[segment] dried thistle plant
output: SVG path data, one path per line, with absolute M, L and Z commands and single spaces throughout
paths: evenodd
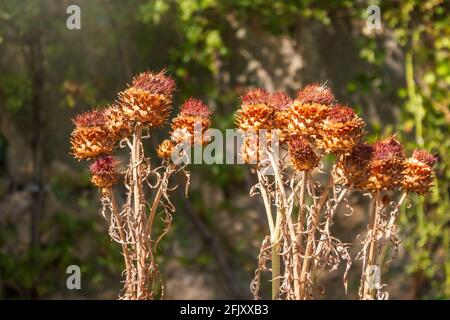
M 93 159 L 90 169 L 92 175 L 91 182 L 100 189 L 104 216 L 109 222 L 109 233 L 112 239 L 121 244 L 125 267 L 124 286 L 120 299 L 153 299 L 159 296 L 163 299 L 164 291 L 156 257 L 157 245 L 170 228 L 175 207 L 170 199 L 170 193 L 174 188 L 169 186 L 169 178 L 174 173 L 180 171 L 189 177 L 189 172 L 181 165 L 172 161 L 178 144 L 182 143 L 191 147 L 196 143 L 190 138 L 195 135 L 193 130 L 196 125 L 202 128 L 200 134 L 203 144 L 208 142 L 203 137 L 204 132 L 210 125 L 211 110 L 199 100 L 189 99 L 181 108 L 180 114 L 172 120 L 171 138 L 163 141 L 157 149 L 157 153 L 162 159 L 162 165 L 153 169 L 149 158 L 144 153 L 143 139 L 148 138 L 152 129 L 158 129 L 166 123 L 171 113 L 175 81 L 163 71 L 158 73 L 144 72 L 135 77 L 129 87 L 118 94 L 119 98 L 114 105 L 81 114 L 74 118 L 75 128 L 71 137 L 72 152 L 76 159 Z M 112 156 L 114 148 L 129 148 L 130 154 L 129 160 L 124 171 L 119 171 L 119 162 Z M 119 182 L 123 182 L 126 191 L 125 202 L 120 208 L 116 202 L 113 186 Z M 154 235 L 154 228 L 158 215 L 163 224 L 162 232 Z
M 343 277 L 344 286 L 347 291 L 347 275 L 353 260 L 349 253 L 350 244 L 342 242 L 331 233 L 335 213 L 340 203 L 347 202 L 346 197 L 351 191 L 360 191 L 374 199 L 373 209 L 369 216 L 368 231 L 358 258 L 363 261 L 360 294 L 361 299 L 384 298 L 380 285 L 369 279 L 368 273 L 376 267 L 383 266 L 388 247 L 392 244 L 395 252 L 398 242 L 398 229 L 395 223 L 399 208 L 406 197 L 407 192 L 427 193 L 432 183 L 432 167 L 436 159 L 425 151 L 416 151 L 411 159 L 406 159 L 401 144 L 392 136 L 372 145 L 363 141 L 365 123 L 350 107 L 338 104 L 330 88 L 312 83 L 299 92 L 296 100 L 291 100 L 286 94 L 278 92 L 271 95 L 263 89 L 251 89 L 243 96 L 241 105 L 237 112 L 236 126 L 243 136 L 241 155 L 244 162 L 253 164 L 259 182 L 251 190 L 250 195 L 259 194 L 262 198 L 267 215 L 269 234 L 263 241 L 258 258 L 258 265 L 251 288 L 255 298 L 259 298 L 260 276 L 263 271 L 271 271 L 272 299 L 313 299 L 313 287 L 318 287 L 317 277 L 325 269 L 336 270 L 342 262 L 345 266 Z M 324 186 L 319 183 L 320 176 L 324 174 L 324 158 L 325 154 L 333 154 L 335 160 L 327 173 L 328 181 Z M 404 191 L 398 202 L 390 200 L 397 188 Z

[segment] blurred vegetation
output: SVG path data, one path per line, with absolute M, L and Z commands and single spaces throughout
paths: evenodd
M 233 60 L 240 50 L 231 36 L 235 23 L 260 36 L 296 39 L 306 25 L 317 25 L 333 34 L 337 22 L 347 25 L 351 33 L 344 35 L 357 47 L 359 60 L 366 68 L 343 86 L 346 91 L 336 94 L 349 98 L 356 108 L 365 112 L 361 97 L 371 97 L 374 92 L 381 93 L 397 106 L 396 118 L 385 124 L 378 118 L 370 119 L 370 139 L 396 131 L 410 152 L 418 146 L 435 151 L 440 160 L 434 192 L 427 198 L 412 198 L 413 206 L 402 211 L 401 224 L 408 257 L 401 262 L 400 273 L 407 272 L 413 280 L 412 298 L 450 298 L 450 215 L 450 97 L 450 23 L 448 2 L 438 0 L 370 1 L 380 6 L 383 30 L 367 31 L 365 25 L 368 4 L 364 1 L 192 0 L 72 1 L 82 8 L 82 30 L 67 31 L 65 7 L 73 2 L 47 0 L 31 1 L 0 0 L 0 116 L 12 120 L 35 157 L 32 171 L 42 167 L 44 172 L 41 176 L 30 173 L 20 180 L 8 171 L 7 147 L 17 143 L 0 128 L 0 177 L 6 181 L 0 187 L 0 204 L 13 194 L 35 185 L 45 191 L 45 205 L 38 210 L 31 205 L 30 212 L 40 212 L 38 226 L 39 242 L 26 248 L 15 248 L 10 242 L 18 236 L 17 222 L 31 224 L 15 218 L 1 219 L 0 260 L 1 297 L 54 297 L 56 292 L 64 292 L 66 265 L 80 263 L 92 286 L 82 293 L 87 297 L 99 297 L 94 293 L 107 286 L 117 292 L 121 258 L 116 246 L 108 240 L 100 215 L 96 213 L 98 195 L 90 188 L 86 171 L 69 157 L 67 142 L 70 131 L 69 119 L 76 112 L 114 100 L 116 92 L 128 82 L 133 74 L 146 69 L 168 68 L 178 84 L 177 102 L 195 94 L 215 107 L 214 125 L 221 130 L 234 127 L 234 110 L 243 86 L 257 86 L 261 83 L 251 77 L 238 82 Z M 244 166 L 200 166 L 193 168 L 199 181 L 203 180 L 225 195 L 214 207 L 208 202 L 207 187 L 193 183 L 189 198 L 200 222 L 192 222 L 192 216 L 177 216 L 167 243 L 176 242 L 187 250 L 192 246 L 191 227 L 203 223 L 219 236 L 229 256 L 232 269 L 242 269 L 238 275 L 240 283 L 234 290 L 247 289 L 256 255 L 243 235 L 236 238 L 218 226 L 217 211 L 224 211 L 236 221 L 245 213 L 237 197 L 247 193 L 252 180 Z M 193 256 L 179 258 L 182 265 L 209 265 L 216 258 L 213 248 Z M 393 45 L 398 51 L 394 59 L 401 65 L 400 79 L 394 82 L 389 73 L 388 53 Z M 80 255 L 80 238 L 89 243 L 89 256 Z M 348 66 L 339 66 L 341 57 L 337 53 L 332 62 L 345 73 Z M 169 244 L 164 244 L 162 251 L 170 251 Z M 322 81 L 320 75 L 307 81 Z M 65 163 L 61 170 L 55 163 Z M 230 80 L 224 80 L 224 74 L 229 74 Z M 232 288 L 228 296 L 234 297 Z

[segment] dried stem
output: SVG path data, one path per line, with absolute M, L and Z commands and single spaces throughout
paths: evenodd
M 149 218 L 146 225 L 145 232 L 145 238 L 148 239 L 151 237 L 151 232 L 154 220 L 158 206 L 160 203 L 161 197 L 164 191 L 167 190 L 168 180 L 168 179 L 170 175 L 170 171 L 169 166 L 167 166 L 163 176 L 159 183 L 159 187 L 152 204 Z
M 364 278 L 363 299 L 366 300 L 371 299 L 375 299 L 377 295 L 377 288 L 375 288 L 377 285 L 375 279 L 375 272 L 374 267 L 376 266 L 377 248 L 377 235 L 379 219 L 380 209 L 380 193 L 381 192 L 377 191 L 374 196 L 372 210 L 369 223 L 370 241 L 368 252 L 366 257 L 367 261 L 365 264 L 365 268 L 363 276 Z
M 126 280 L 124 289 L 125 291 L 125 297 L 131 299 L 135 299 L 135 292 L 133 286 L 133 272 L 131 258 L 130 253 L 128 247 L 126 235 L 125 230 L 125 226 L 121 216 L 120 215 L 112 188 L 107 192 L 110 196 L 111 208 L 111 213 L 113 218 L 116 222 L 118 226 L 117 227 L 122 247 L 123 254 L 125 262 L 126 272 Z
M 398 213 L 401 206 L 407 197 L 407 192 L 403 192 L 393 211 L 391 212 L 389 220 L 386 226 L 386 230 L 393 230 L 395 227 L 396 218 L 398 217 Z M 385 240 L 380 247 L 378 259 L 378 265 L 380 266 L 380 270 L 382 270 L 385 262 L 385 258 L 387 250 L 389 244 L 391 239 L 389 238 L 393 235 L 387 235 Z

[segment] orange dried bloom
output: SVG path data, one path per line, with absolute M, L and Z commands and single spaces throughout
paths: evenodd
M 269 104 L 277 111 L 281 111 L 285 110 L 289 108 L 293 100 L 285 93 L 281 91 L 278 91 L 269 96 Z
M 180 109 L 180 113 L 172 121 L 172 130 L 171 137 L 173 141 L 177 143 L 190 141 L 192 144 L 192 140 L 195 139 L 195 130 L 199 130 L 199 135 L 201 132 L 201 144 L 207 143 L 209 141 L 204 133 L 210 127 L 211 123 L 210 117 L 212 112 L 208 106 L 198 99 L 190 98 L 184 102 Z
M 334 153 L 341 152 L 348 152 L 360 141 L 363 135 L 363 129 L 365 122 L 357 116 L 353 109 L 345 106 L 336 106 L 330 110 L 327 117 L 323 122 L 320 129 L 320 139 L 318 139 L 318 146 L 326 152 L 330 152 Z
M 282 143 L 286 140 L 289 134 L 288 127 L 288 123 L 289 125 L 291 111 L 290 107 L 293 101 L 288 95 L 283 92 L 279 91 L 270 96 L 270 105 L 275 109 L 274 128 L 273 128 L 279 136 L 279 139 Z
M 87 159 L 96 157 L 105 154 L 110 154 L 113 149 L 115 140 L 114 137 L 108 129 L 106 125 L 106 118 L 103 112 L 95 110 L 91 111 L 85 112 L 76 116 L 73 121 L 76 127 L 72 133 L 70 141 L 73 155 L 78 159 Z
M 152 127 L 160 127 L 166 122 L 170 114 L 173 96 L 173 92 L 175 88 L 175 83 L 173 79 L 165 74 L 165 70 L 158 73 L 148 72 L 141 73 L 133 79 L 132 84 L 128 89 L 119 93 L 119 98 L 123 113 L 130 119 Z
M 403 179 L 404 161 L 405 157 L 402 145 L 401 146 L 400 142 L 393 136 L 377 142 L 374 145 L 374 149 L 373 158 L 371 162 L 371 175 L 370 175 L 368 188 L 373 191 L 378 190 L 386 189 L 388 190 L 400 186 L 401 182 Z
M 312 84 L 307 86 L 299 92 L 297 99 L 292 103 L 291 110 L 291 117 L 289 123 L 289 130 L 291 134 L 306 134 L 318 137 L 320 125 L 327 116 L 330 111 L 335 99 L 333 94 L 329 88 L 325 86 L 321 86 L 316 84 Z
M 437 161 L 436 157 L 424 150 L 415 150 L 412 157 L 405 160 L 405 168 L 404 166 L 402 185 L 403 189 L 410 192 L 414 192 L 420 194 L 424 194 L 429 193 L 430 188 L 432 187 L 433 177 L 433 167 Z
M 112 156 L 108 155 L 96 159 L 95 162 L 90 165 L 90 171 L 92 175 L 91 182 L 95 185 L 101 188 L 109 188 L 117 181 L 118 173 L 117 167 L 118 163 Z
M 331 89 L 325 85 L 313 84 L 309 84 L 302 89 L 298 93 L 297 100 L 303 104 L 318 104 L 330 106 L 335 102 L 335 97 Z
M 315 151 L 313 146 L 306 136 L 295 135 L 290 137 L 288 150 L 289 152 L 291 163 L 296 170 L 302 171 L 306 171 L 310 170 L 314 168 L 318 165 L 320 159 Z
M 241 107 L 237 112 L 236 124 L 237 128 L 244 132 L 249 131 L 253 131 L 257 132 L 262 129 L 267 130 L 271 130 L 274 125 L 275 110 L 271 106 L 269 101 L 270 95 L 265 89 L 251 89 L 243 96 L 241 97 L 242 103 Z
M 348 154 L 344 156 L 337 162 L 335 174 L 336 181 L 340 181 L 347 186 L 351 186 L 356 189 L 365 190 L 367 186 L 371 172 L 371 162 L 374 149 L 370 144 L 363 142 L 358 142 Z
M 121 140 L 125 138 L 131 134 L 132 128 L 131 124 L 128 118 L 124 116 L 122 112 L 121 107 L 117 105 L 112 105 L 103 110 L 106 120 L 106 125 L 109 131 L 114 135 L 116 140 Z
M 167 159 L 171 159 L 172 154 L 175 149 L 175 146 L 173 142 L 169 139 L 166 139 L 162 141 L 162 143 L 158 146 L 157 151 L 157 153 L 160 158 L 167 160 Z

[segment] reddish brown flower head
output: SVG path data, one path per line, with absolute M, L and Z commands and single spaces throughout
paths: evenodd
M 197 116 L 205 118 L 209 118 L 212 113 L 212 112 L 208 106 L 198 99 L 192 98 L 187 99 L 180 108 L 180 113 L 184 115 L 193 116 Z
M 139 89 L 144 90 L 152 94 L 159 94 L 167 96 L 171 96 L 175 88 L 175 81 L 170 76 L 166 75 L 166 70 L 163 70 L 157 73 L 148 71 L 144 72 L 133 78 L 131 87 Z
M 96 110 L 92 110 L 94 111 L 90 111 L 84 112 L 75 116 L 72 120 L 76 127 L 85 127 L 83 128 L 100 126 L 105 124 L 107 120 L 103 112 L 104 111 Z
M 176 117 L 172 119 L 172 127 L 171 138 L 175 143 L 187 142 L 197 144 L 205 144 L 209 142 L 209 138 L 204 134 L 209 128 L 211 124 L 210 116 L 212 112 L 210 108 L 200 100 L 192 98 L 190 98 L 184 102 L 180 109 L 180 113 Z M 198 130 L 197 134 L 194 132 Z M 198 139 L 195 139 L 196 135 Z
M 331 109 L 328 115 L 328 118 L 331 122 L 336 123 L 341 123 L 348 122 L 352 120 L 356 117 L 356 115 L 353 109 L 347 106 L 343 106 L 339 105 Z
M 431 167 L 432 167 L 436 164 L 438 160 L 436 156 L 432 155 L 432 154 L 425 150 L 414 150 L 412 158 L 424 163 Z
M 142 73 L 134 78 L 131 85 L 125 90 L 119 93 L 119 102 L 123 113 L 129 120 L 138 122 L 150 127 L 159 127 L 163 125 L 169 117 L 172 107 L 173 92 L 175 88 L 175 83 L 173 79 L 165 74 L 164 70 L 158 73 L 147 72 Z
M 364 142 L 360 142 L 353 147 L 349 154 L 343 157 L 341 161 L 338 162 L 336 167 L 337 169 L 335 173 L 336 175 L 337 181 L 343 180 L 344 184 L 349 186 L 351 185 L 356 189 L 364 189 L 367 185 L 370 174 L 370 164 L 373 154 L 373 146 L 369 144 Z
M 313 147 L 308 138 L 304 136 L 295 135 L 290 137 L 289 144 L 289 148 L 288 148 L 292 164 L 297 170 L 301 171 L 305 171 L 310 170 L 317 166 L 319 159 Z
M 414 192 L 420 194 L 424 194 L 429 193 L 434 179 L 433 175 L 433 171 L 432 167 L 436 164 L 437 158 L 428 152 L 424 150 L 415 150 L 412 157 L 404 161 L 404 167 L 402 185 L 403 189 L 410 192 Z
M 94 163 L 91 164 L 89 168 L 92 175 L 91 182 L 95 185 L 102 188 L 109 188 L 114 184 L 117 179 L 118 172 L 117 169 L 118 163 L 112 156 L 109 155 L 97 158 Z
M 340 105 L 330 109 L 326 119 L 320 125 L 318 131 L 319 133 L 317 143 L 318 147 L 322 149 L 326 152 L 337 153 L 348 153 L 354 146 L 360 142 L 364 133 L 363 129 L 365 122 L 355 114 L 355 112 L 349 107 Z
M 325 105 L 331 105 L 335 102 L 335 97 L 333 93 L 330 88 L 324 85 L 314 84 L 309 84 L 299 91 L 297 98 L 301 103 L 307 104 L 311 104 L 315 103 Z
M 108 129 L 107 120 L 103 111 L 93 110 L 95 111 L 86 112 L 76 116 L 73 120 L 75 127 L 71 135 L 70 143 L 73 155 L 78 159 L 87 159 L 96 157 L 103 154 L 110 154 L 113 149 L 115 141 L 115 135 Z
M 257 88 L 255 89 L 251 89 L 246 92 L 241 98 L 242 103 L 246 105 L 247 105 L 268 104 L 270 99 L 270 95 L 265 89 Z
M 237 112 L 236 125 L 242 132 L 263 130 L 271 130 L 274 125 L 275 110 L 269 105 L 270 95 L 266 90 L 257 88 L 249 90 L 245 95 L 241 97 L 242 103 Z
M 121 107 L 117 105 L 109 105 L 103 112 L 107 120 L 106 125 L 109 131 L 113 134 L 115 139 L 119 141 L 131 134 L 132 127 L 130 122 L 128 118 L 123 115 Z
M 369 188 L 367 189 L 374 191 L 384 189 L 393 189 L 401 185 L 403 179 L 405 163 L 405 157 L 402 145 L 400 143 L 394 136 L 391 136 L 374 144 L 374 149 L 373 158 L 371 162 L 371 172 Z
M 113 156 L 107 155 L 103 156 L 96 159 L 95 162 L 90 165 L 89 169 L 92 174 L 106 174 L 111 173 L 111 172 L 116 170 L 118 162 L 115 160 Z
M 274 109 L 278 111 L 285 110 L 290 106 L 293 101 L 287 94 L 281 91 L 277 91 L 271 95 L 270 94 L 269 103 Z
M 157 151 L 158 156 L 163 159 L 166 160 L 170 159 L 175 149 L 175 146 L 173 142 L 169 139 L 166 139 L 158 146 Z
M 394 135 L 383 140 L 377 141 L 374 145 L 374 160 L 388 160 L 392 158 L 397 158 L 401 159 L 405 157 L 403 147 L 399 141 L 395 137 Z
M 355 146 L 351 151 L 347 158 L 353 162 L 356 166 L 360 166 L 360 168 L 362 167 L 372 159 L 373 154 L 374 150 L 373 146 L 365 142 L 361 142 Z

